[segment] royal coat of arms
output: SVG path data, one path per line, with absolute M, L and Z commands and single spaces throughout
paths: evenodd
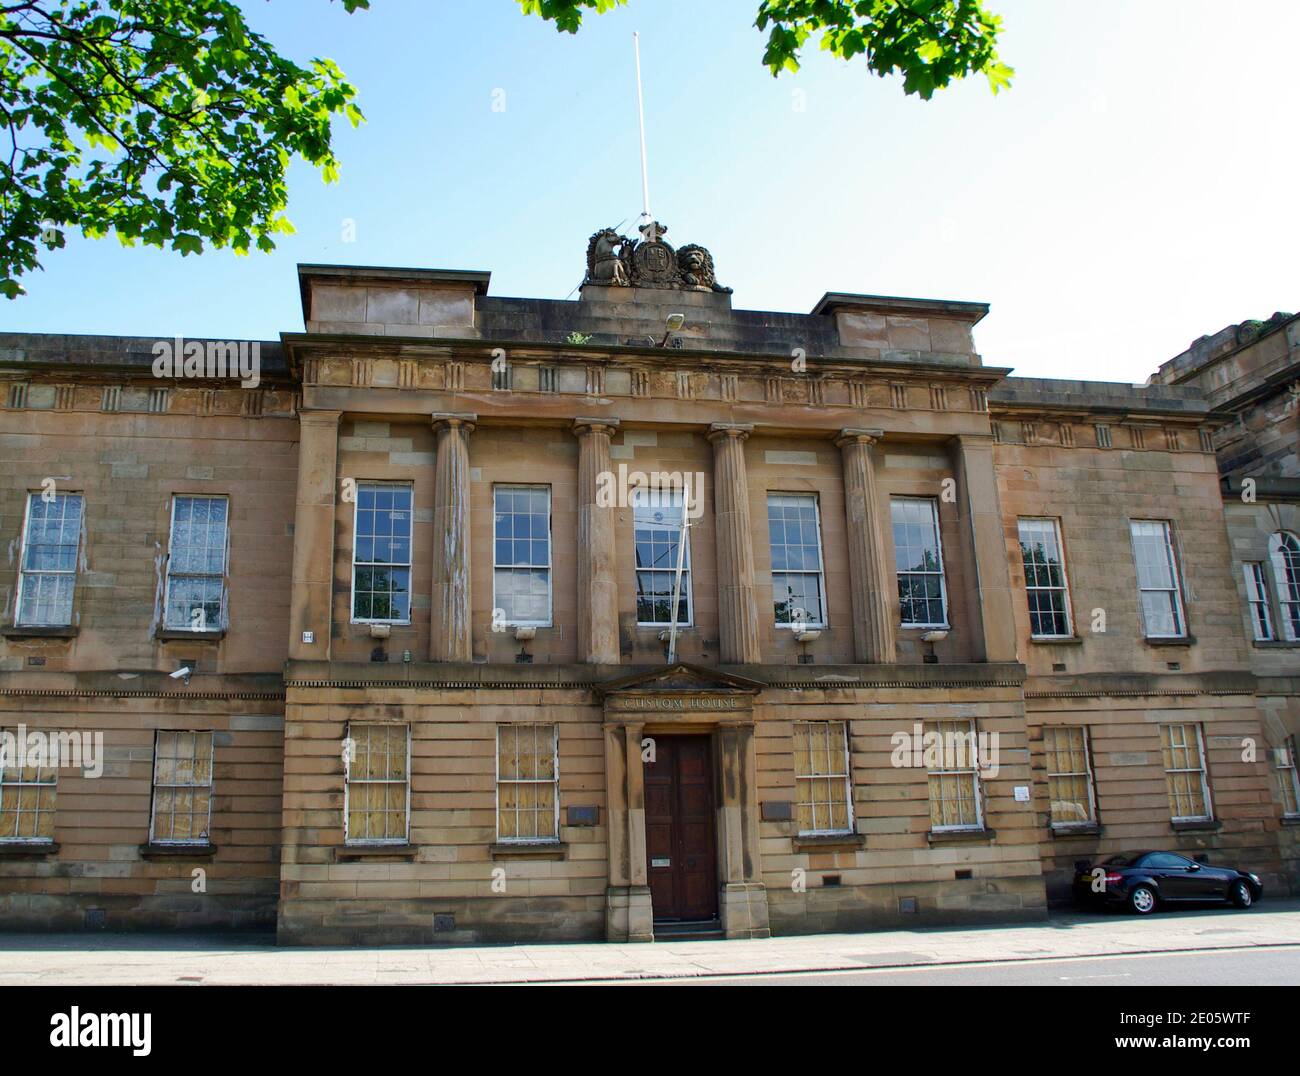
M 621 236 L 613 229 L 602 229 L 590 238 L 587 254 L 587 273 L 583 284 L 623 287 L 641 287 L 730 293 L 732 289 L 717 284 L 711 253 L 705 248 L 692 243 L 677 250 L 663 239 L 668 227 L 652 221 L 639 228 L 641 238 L 636 240 Z

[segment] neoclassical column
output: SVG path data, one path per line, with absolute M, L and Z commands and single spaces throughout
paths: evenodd
M 578 616 L 577 638 L 579 661 L 598 664 L 617 664 L 620 659 L 618 624 L 618 599 L 615 557 L 615 505 L 600 505 L 598 495 L 601 475 L 610 473 L 610 440 L 618 425 L 618 419 L 593 419 L 577 418 L 572 428 L 579 441 L 578 484 L 577 610 Z
M 300 427 L 292 567 L 291 632 L 288 654 L 292 660 L 329 660 L 330 652 L 334 567 L 335 516 L 336 512 L 338 431 L 341 411 L 304 411 L 299 415 Z
M 872 448 L 882 435 L 881 430 L 843 429 L 835 442 L 841 451 L 846 512 L 855 657 L 859 663 L 892 663 L 896 662 L 894 580 L 886 565 Z
M 468 436 L 474 430 L 475 415 L 440 413 L 430 416 L 436 439 L 432 541 L 432 600 L 430 642 L 430 659 L 441 662 L 470 662 L 472 658 L 471 604 L 470 511 Z
M 724 664 L 757 664 L 761 659 L 754 587 L 754 571 L 748 489 L 743 445 L 753 427 L 749 425 L 712 424 L 708 436 L 714 447 L 714 488 L 720 646 L 720 662 Z

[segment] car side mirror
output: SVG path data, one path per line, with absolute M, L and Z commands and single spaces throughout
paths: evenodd
M 1194 872 L 1199 871 L 1201 868 L 1200 864 L 1193 862 L 1189 865 L 1188 870 Z

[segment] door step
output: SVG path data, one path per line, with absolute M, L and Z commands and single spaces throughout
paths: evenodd
M 700 921 L 656 921 L 653 927 L 655 940 L 719 940 L 725 937 L 718 919 Z

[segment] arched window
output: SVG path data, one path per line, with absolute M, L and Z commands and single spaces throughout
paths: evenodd
M 1300 539 L 1288 532 L 1282 531 L 1274 534 L 1270 540 L 1270 553 L 1277 591 L 1284 639 L 1288 641 L 1300 641 Z

